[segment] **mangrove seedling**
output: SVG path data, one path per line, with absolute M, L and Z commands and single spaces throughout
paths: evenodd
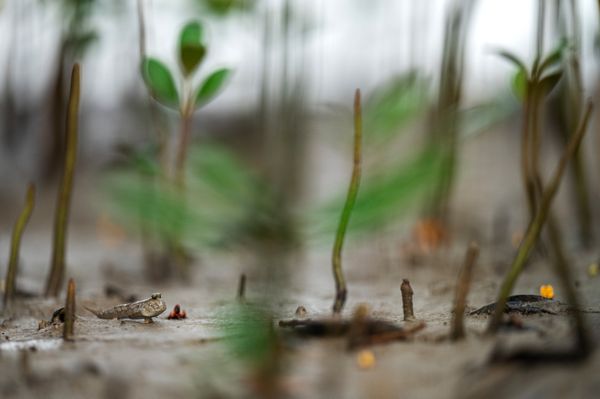
M 441 67 L 440 74 L 438 98 L 434 113 L 433 123 L 428 145 L 438 147 L 440 151 L 440 169 L 439 178 L 435 185 L 431 201 L 426 212 L 429 217 L 438 221 L 444 226 L 448 224 L 450 204 L 459 158 L 459 136 L 461 128 L 458 111 L 461 105 L 463 94 L 465 48 L 469 26 L 475 4 L 473 0 L 467 1 L 453 1 L 451 10 L 447 15 L 445 23 L 445 32 Z
M 53 248 L 50 273 L 48 277 L 45 292 L 46 296 L 57 296 L 60 290 L 64 280 L 67 231 L 74 176 L 75 171 L 78 137 L 78 115 L 80 95 L 80 67 L 78 63 L 74 63 L 72 70 L 70 89 L 67 112 L 66 123 L 66 132 L 65 155 L 63 170 L 59 187 L 56 208 L 54 226 Z
M 71 277 L 68 282 L 65 307 L 64 312 L 63 339 L 66 340 L 72 340 L 74 336 L 74 332 L 75 310 L 76 306 L 75 301 L 75 282 Z
M 488 332 L 495 333 L 500 326 L 507 299 L 511 292 L 529 257 L 531 251 L 537 242 L 543 227 L 549 215 L 552 202 L 558 190 L 565 170 L 569 161 L 577 150 L 586 132 L 593 105 L 589 102 L 583 117 L 576 131 L 572 136 L 562 155 L 558 165 L 549 183 L 542 196 L 541 201 L 534 218 L 528 228 L 506 277 L 500 289 L 495 310 L 488 327 Z M 578 311 L 576 297 L 572 286 L 569 282 L 570 278 L 568 271 L 561 268 L 558 272 L 572 306 L 575 307 L 576 322 L 580 339 L 585 336 L 582 318 Z M 584 343 L 587 339 L 582 339 L 579 343 Z
M 540 107 L 542 102 L 558 83 L 563 74 L 560 65 L 561 58 L 565 43 L 563 42 L 553 51 L 544 58 L 538 53 L 530 71 L 518 57 L 507 51 L 499 51 L 499 55 L 506 59 L 518 68 L 513 80 L 513 90 L 518 98 L 522 101 L 523 113 L 523 122 L 521 136 L 521 169 L 529 213 L 529 223 L 533 220 L 539 205 L 543 187 L 539 170 L 540 162 L 541 133 L 539 124 L 540 116 Z
M 361 173 L 362 127 L 361 96 L 360 91 L 358 88 L 355 93 L 354 104 L 354 158 L 352 175 L 345 204 L 343 208 L 338 227 L 334 244 L 332 258 L 332 267 L 335 281 L 336 293 L 333 308 L 334 314 L 339 314 L 344 306 L 347 295 L 347 290 L 342 268 L 341 256 L 344 239 L 352 211 L 357 197 L 360 181 Z
M 218 69 L 209 74 L 198 86 L 194 87 L 193 79 L 197 70 L 203 61 L 207 52 L 207 47 L 204 41 L 202 24 L 196 20 L 186 24 L 181 31 L 178 46 L 178 58 L 180 69 L 181 93 L 178 92 L 173 75 L 167 66 L 158 59 L 151 57 L 143 57 L 141 67 L 141 73 L 144 81 L 152 97 L 165 106 L 179 112 L 181 121 L 181 131 L 175 164 L 175 180 L 178 185 L 183 186 L 185 166 L 191 131 L 191 122 L 194 111 L 205 105 L 217 95 L 231 74 L 231 70 L 226 68 Z
M 416 319 L 414 314 L 413 301 L 413 297 L 414 293 L 412 288 L 408 279 L 403 279 L 400 289 L 401 289 L 402 300 L 404 321 L 415 321 Z
M 456 288 L 454 307 L 454 313 L 451 327 L 450 338 L 454 341 L 464 338 L 464 316 L 466 304 L 466 300 L 469 290 L 474 266 L 479 254 L 479 246 L 473 241 L 469 246 L 465 257 L 465 261 L 461 270 Z
M 9 262 L 7 270 L 3 305 L 5 310 L 14 297 L 15 291 L 15 284 L 18 267 L 19 259 L 20 246 L 22 234 L 29 220 L 35 204 L 35 186 L 30 183 L 28 187 L 25 199 L 25 205 L 14 226 L 12 235 Z

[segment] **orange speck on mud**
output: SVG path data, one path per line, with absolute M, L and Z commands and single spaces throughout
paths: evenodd
M 545 298 L 548 299 L 553 299 L 554 297 L 554 293 L 553 286 L 548 284 L 549 285 L 541 285 L 540 288 L 540 295 Z
M 374 367 L 376 362 L 374 353 L 370 350 L 361 350 L 357 355 L 357 362 L 358 366 L 362 369 L 369 369 L 373 367 Z
M 430 253 L 447 243 L 448 237 L 447 231 L 441 222 L 435 219 L 423 219 L 417 223 L 413 229 L 413 237 L 420 251 L 425 254 Z

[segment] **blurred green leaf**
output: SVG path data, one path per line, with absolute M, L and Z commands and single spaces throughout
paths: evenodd
M 547 95 L 555 88 L 557 84 L 560 80 L 563 75 L 562 69 L 546 76 L 540 80 L 539 85 L 540 90 L 543 96 Z
M 157 148 L 154 146 L 147 146 L 147 147 L 135 152 L 130 156 L 131 158 L 132 165 L 136 171 L 142 175 L 152 177 L 156 177 L 160 175 L 160 166 L 156 159 L 157 155 Z
M 206 47 L 202 44 L 203 34 L 203 28 L 199 21 L 192 21 L 185 25 L 180 33 L 179 46 L 179 58 L 182 71 L 186 77 L 187 76 L 194 72 L 194 71 L 202 61 L 206 53 Z
M 195 71 L 198 66 L 202 61 L 206 53 L 206 47 L 200 44 L 186 44 L 181 47 L 180 56 L 180 60 L 183 72 L 185 76 L 188 76 Z
M 203 27 L 199 21 L 191 21 L 186 24 L 182 29 L 180 35 L 179 43 L 180 47 L 187 44 L 198 44 L 202 43 L 203 37 Z
M 109 199 L 110 209 L 117 219 L 133 230 L 140 226 L 157 232 L 164 237 L 183 237 L 184 242 L 192 247 L 215 246 L 238 243 L 246 238 L 237 231 L 248 220 L 250 215 L 259 218 L 255 213 L 261 210 L 254 205 L 260 202 L 265 193 L 260 180 L 248 171 L 248 167 L 239 161 L 231 152 L 220 146 L 206 144 L 199 148 L 191 147 L 187 165 L 186 195 L 182 197 L 181 190 L 173 183 L 160 175 L 155 153 L 151 151 L 139 151 L 133 157 L 132 167 L 115 170 L 107 176 L 106 189 Z
M 365 136 L 366 140 L 375 140 L 392 137 L 401 127 L 421 114 L 427 107 L 427 83 L 414 72 L 410 73 L 396 77 L 391 81 L 387 82 L 370 96 L 366 103 L 364 113 L 364 130 L 369 134 Z
M 375 230 L 396 222 L 422 195 L 426 193 L 439 176 L 439 153 L 431 149 L 426 149 L 408 162 L 389 166 L 384 173 L 373 176 L 363 176 L 362 182 L 349 225 L 349 233 L 365 232 Z M 312 222 L 309 228 L 312 235 L 333 237 L 345 199 L 345 197 L 341 196 L 315 211 Z
M 219 325 L 221 330 L 225 336 L 224 342 L 235 358 L 256 366 L 262 363 L 271 356 L 276 344 L 276 337 L 273 331 L 272 322 L 272 318 L 267 311 L 255 305 L 247 304 L 234 304 L 229 307 L 221 317 Z
M 161 62 L 155 58 L 147 57 L 142 61 L 141 70 L 142 76 L 147 87 L 153 97 L 162 104 L 174 108 L 178 107 L 179 102 L 179 96 L 171 73 L 167 67 Z
M 224 16 L 234 11 L 245 11 L 250 10 L 254 7 L 257 2 L 256 0 L 195 0 L 199 3 L 207 10 L 215 14 L 220 16 Z
M 527 77 L 528 74 L 527 69 L 524 62 L 517 57 L 517 56 L 510 52 L 506 50 L 498 50 L 496 53 L 501 57 L 513 64 L 520 71 L 516 72 L 519 73 L 521 70 L 523 75 Z
M 528 79 L 526 75 L 526 71 L 523 69 L 518 69 L 513 77 L 512 82 L 512 90 L 514 94 L 520 101 L 524 100 L 526 95 L 528 83 Z
M 204 105 L 210 101 L 222 88 L 225 83 L 228 79 L 231 74 L 231 69 L 224 68 L 216 71 L 211 74 L 204 80 L 196 94 L 196 98 L 195 105 L 198 107 Z
M 544 59 L 541 64 L 539 68 L 539 75 L 543 74 L 547 69 L 554 67 L 560 64 L 564 50 L 568 47 L 568 42 L 564 37 L 554 50 L 549 53 Z
M 488 102 L 463 110 L 459 111 L 459 118 L 461 130 L 461 138 L 465 139 L 487 131 L 494 125 L 504 120 L 517 111 L 517 107 L 512 96 L 508 95 L 507 96 L 492 100 Z

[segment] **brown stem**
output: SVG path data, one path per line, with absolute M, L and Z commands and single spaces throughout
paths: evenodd
M 65 316 L 63 328 L 63 340 L 72 340 L 74 336 L 75 307 L 75 281 L 71 278 L 68 282 L 65 309 Z
M 479 254 L 479 248 L 476 243 L 472 242 L 469 246 L 466 253 L 464 264 L 459 276 L 456 290 L 454 308 L 454 315 L 451 328 L 450 337 L 454 341 L 464 338 L 464 315 L 466 304 L 466 300 L 471 282 L 473 269 Z
M 529 221 L 533 220 L 536 210 L 536 206 L 534 186 L 532 182 L 530 167 L 530 120 L 531 96 L 529 86 L 526 91 L 526 96 L 523 105 L 523 122 L 521 136 L 522 140 L 521 143 L 521 165 L 523 181 L 526 195 L 529 213 Z
M 245 274 L 241 274 L 239 282 L 238 291 L 238 295 L 237 297 L 238 301 L 243 302 L 245 299 L 246 280 L 246 276 Z
M 533 78 L 536 79 L 536 83 L 531 85 L 532 94 L 531 99 L 532 102 L 531 107 L 531 149 L 530 147 L 531 154 L 530 177 L 534 192 L 535 204 L 536 208 L 539 204 L 540 198 L 543 192 L 543 184 L 540 172 L 541 133 L 539 128 L 540 112 L 540 108 L 542 97 L 542 93 L 540 93 L 540 89 L 537 78 Z
M 401 289 L 403 310 L 404 320 L 407 321 L 413 321 L 417 319 L 414 314 L 413 303 L 413 292 L 412 288 L 408 279 L 403 279 L 400 289 Z

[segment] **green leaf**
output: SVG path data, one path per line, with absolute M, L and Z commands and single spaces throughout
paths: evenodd
M 542 93 L 542 95 L 546 96 L 555 88 L 557 84 L 560 80 L 563 74 L 561 69 L 546 76 L 540 80 L 539 84 L 539 88 Z
M 142 62 L 141 69 L 142 76 L 147 87 L 153 97 L 162 104 L 167 106 L 176 108 L 179 103 L 179 96 L 171 73 L 167 67 L 161 62 L 156 59 L 147 56 Z
M 197 21 L 192 21 L 184 26 L 181 31 L 179 41 L 179 59 L 182 70 L 185 76 L 189 76 L 199 65 L 202 61 L 206 53 L 206 47 L 202 44 L 203 34 L 203 29 L 201 24 Z
M 461 128 L 460 135 L 461 139 L 467 139 L 480 134 L 487 132 L 495 125 L 505 120 L 515 113 L 518 109 L 517 105 L 509 94 L 491 100 L 491 101 L 479 104 L 469 108 L 459 111 L 458 115 Z
M 428 105 L 427 98 L 427 82 L 413 71 L 407 74 L 396 76 L 391 80 L 385 81 L 383 85 L 375 90 L 366 103 L 364 109 L 365 130 L 370 134 L 364 138 L 371 141 L 384 139 L 383 141 L 397 136 L 397 131 L 423 113 Z
M 512 89 L 514 94 L 520 101 L 524 100 L 526 95 L 528 82 L 525 70 L 519 69 L 512 79 Z
M 521 70 L 526 77 L 527 74 L 527 69 L 523 61 L 522 61 L 515 55 L 505 50 L 499 50 L 498 49 L 497 54 L 514 65 L 520 70 Z
M 204 58 L 206 51 L 206 47 L 201 44 L 184 44 L 180 50 L 180 59 L 182 70 L 185 76 L 188 76 L 195 71 Z
M 203 28 L 199 21 L 193 21 L 186 24 L 182 29 L 180 35 L 180 39 L 179 41 L 180 47 L 186 44 L 201 44 L 203 37 Z
M 562 61 L 562 57 L 563 51 L 567 48 L 568 42 L 566 39 L 562 39 L 557 47 L 545 57 L 539 68 L 539 73 L 540 75 L 548 68 L 555 66 Z
M 209 75 L 204 81 L 197 92 L 195 100 L 196 107 L 201 106 L 207 103 L 220 91 L 224 84 L 227 80 L 231 73 L 231 69 L 224 68 L 216 71 Z

